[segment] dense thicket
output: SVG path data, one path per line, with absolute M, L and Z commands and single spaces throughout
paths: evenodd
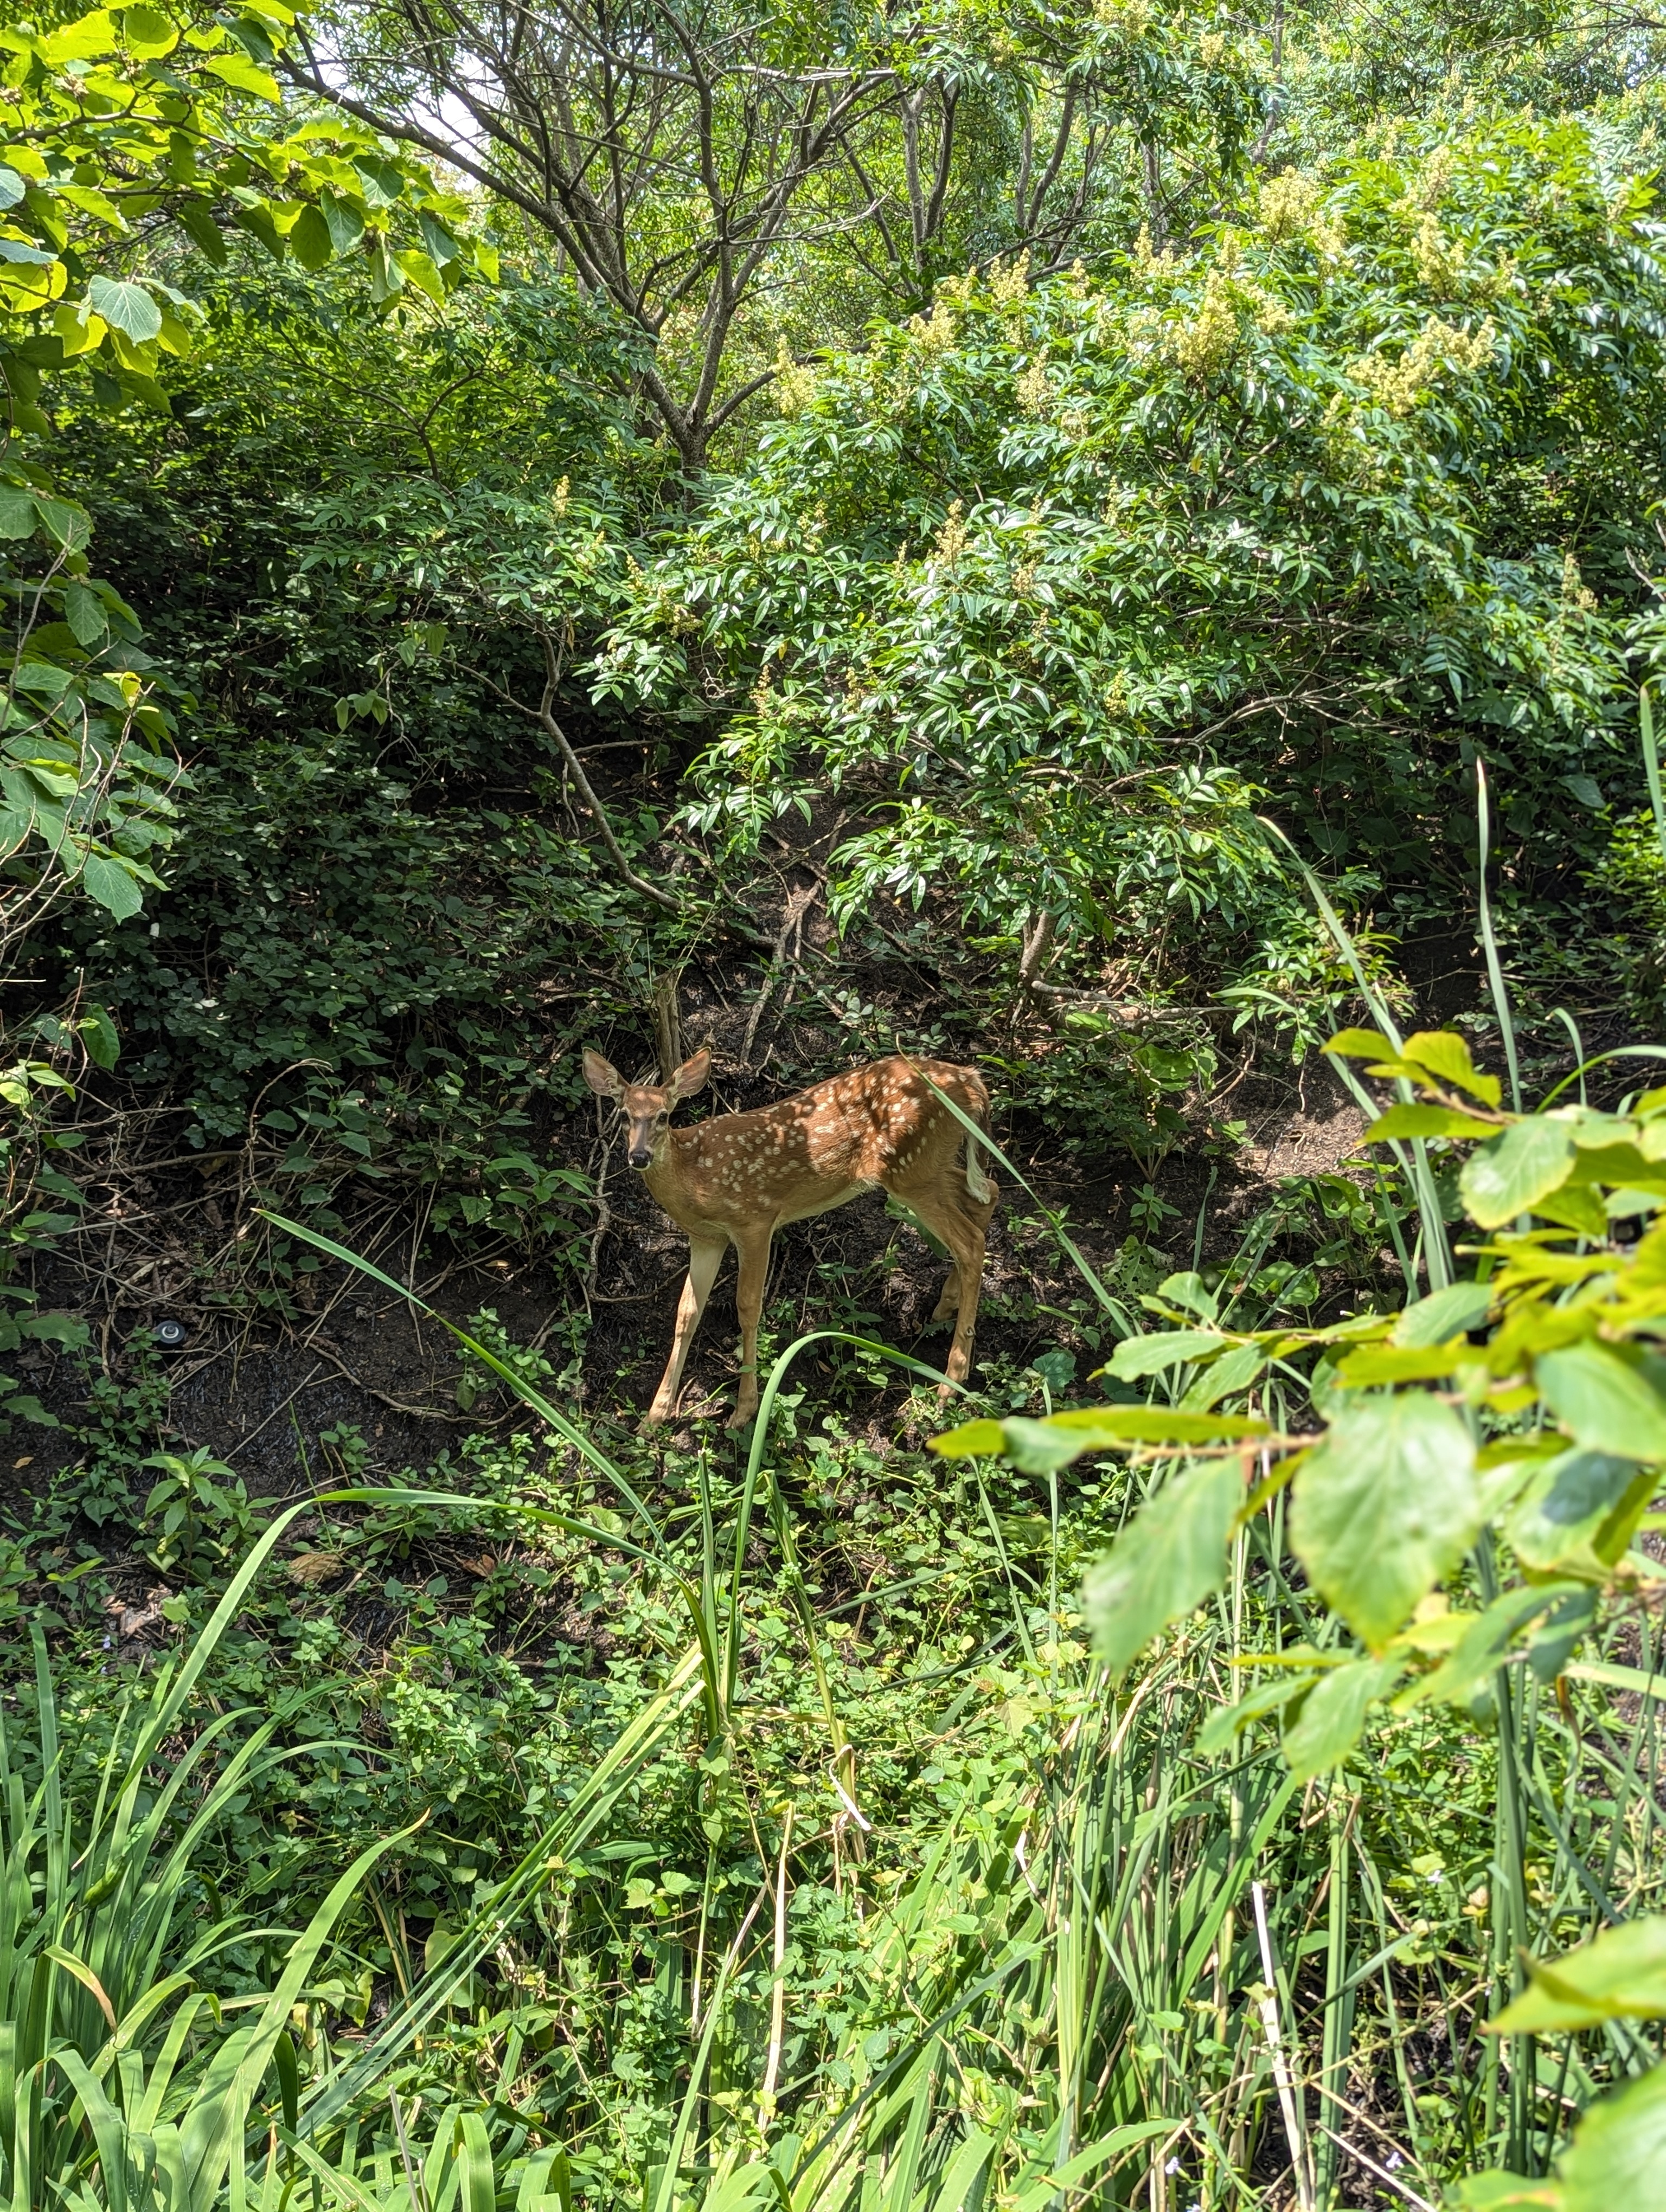
M 1503 2160 L 1541 2193 L 1468 2197 L 1583 2212 L 1666 2157 L 1578 2117 L 1656 2109 L 1652 1982 L 1523 1997 L 1520 1960 L 1612 1925 L 1646 1946 L 1661 1879 L 1650 1506 L 1666 1441 L 1654 1320 L 1658 1099 L 1594 1066 L 1552 1119 L 1511 1116 L 1597 1046 L 1653 1036 L 1666 989 L 1666 835 L 1639 697 L 1665 658 L 1666 321 L 1660 32 L 1630 9 L 1334 1 L 748 11 L 714 0 L 76 8 L 65 0 L 0 28 L 0 693 L 3 1384 L 16 1449 L 0 1559 L 8 1692 L 0 2014 L 0 2184 L 24 2202 L 197 2210 L 313 2189 L 344 2212 L 814 2205 L 1361 2205 L 1426 2197 Z M 879 1338 L 932 1357 L 926 1247 L 879 1203 L 784 1241 L 765 1352 L 814 1331 L 750 1457 L 712 1441 L 733 1362 L 714 1314 L 698 1412 L 654 1446 L 626 1434 L 668 1334 L 680 1256 L 621 1168 L 579 1072 L 581 1043 L 641 1068 L 708 1041 L 729 1104 L 900 1048 L 978 1061 L 998 1091 L 1005 1189 L 972 1423 L 945 1461 Z M 1362 1017 L 1353 1049 L 1401 1115 L 1373 1153 L 1313 1048 Z M 392 1295 L 403 1281 L 473 1331 L 459 1360 Z M 397 1280 L 369 1307 L 324 1237 L 368 1249 Z

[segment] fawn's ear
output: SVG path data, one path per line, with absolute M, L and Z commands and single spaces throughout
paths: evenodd
M 673 1101 L 693 1095 L 704 1087 L 710 1072 L 710 1054 L 708 1049 L 702 1048 L 680 1066 L 672 1078 L 668 1089 Z
M 620 1098 L 623 1087 L 623 1080 L 616 1070 L 602 1055 L 590 1048 L 585 1048 L 582 1055 L 583 1073 L 587 1085 L 598 1096 L 617 1101 Z

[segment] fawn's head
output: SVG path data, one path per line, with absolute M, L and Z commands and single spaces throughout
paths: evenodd
M 659 1085 L 627 1084 L 605 1058 L 587 1048 L 583 1054 L 584 1075 L 591 1091 L 617 1103 L 627 1123 L 627 1156 L 631 1168 L 647 1170 L 664 1144 L 672 1111 L 679 1100 L 702 1089 L 709 1074 L 710 1054 L 702 1048 L 677 1069 L 667 1083 Z

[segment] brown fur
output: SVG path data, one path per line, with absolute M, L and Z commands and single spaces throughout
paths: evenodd
M 908 1206 L 950 1251 L 954 1266 L 933 1319 L 956 1321 L 945 1373 L 958 1382 L 968 1375 L 994 1188 L 976 1158 L 976 1144 L 932 1091 L 931 1083 L 987 1128 L 989 1092 L 976 1071 L 945 1062 L 892 1058 L 868 1064 L 769 1106 L 675 1130 L 668 1123 L 676 1102 L 704 1086 L 709 1054 L 695 1054 L 665 1085 L 628 1085 L 599 1054 L 585 1052 L 585 1074 L 592 1090 L 618 1103 L 628 1125 L 629 1156 L 653 1195 L 690 1238 L 690 1269 L 680 1302 L 671 1357 L 645 1423 L 652 1425 L 673 1417 L 687 1353 L 726 1249 L 732 1243 L 739 1254 L 743 1371 L 732 1428 L 751 1421 L 757 1405 L 757 1339 L 773 1234 L 782 1224 L 830 1211 L 867 1190 L 881 1187 Z

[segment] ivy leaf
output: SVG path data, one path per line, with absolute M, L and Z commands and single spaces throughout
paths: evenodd
M 1081 1603 L 1096 1647 L 1115 1676 L 1120 1676 L 1147 1642 L 1171 1622 L 1189 1613 L 1225 1580 L 1227 1544 L 1243 1488 L 1238 1469 L 1232 1462 L 1195 1462 L 1171 1480 L 1143 1509 L 1108 1553 L 1090 1565 L 1084 1578 Z
M 1479 1531 L 1483 1516 L 1472 1440 L 1456 1412 L 1429 1395 L 1414 1391 L 1365 1400 L 1340 1413 L 1321 1443 L 1310 1451 L 1297 1481 L 1292 1525 L 1292 1544 L 1314 1586 L 1371 1650 L 1379 1650 L 1429 1589 L 1450 1571 Z
M 1612 1349 L 1590 1340 L 1540 1354 L 1535 1364 L 1535 1380 L 1545 1400 L 1582 1447 L 1635 1461 L 1666 1460 L 1666 1403 L 1642 1373 Z
M 163 325 L 160 305 L 143 285 L 95 275 L 89 281 L 88 295 L 93 308 L 109 326 L 137 343 L 144 343 L 158 337 Z
M 1557 1189 L 1573 1170 L 1575 1147 L 1566 1124 L 1541 1117 L 1521 1121 L 1470 1158 L 1460 1177 L 1460 1193 L 1469 1216 L 1482 1228 L 1496 1228 L 1529 1211 L 1538 1199 Z

